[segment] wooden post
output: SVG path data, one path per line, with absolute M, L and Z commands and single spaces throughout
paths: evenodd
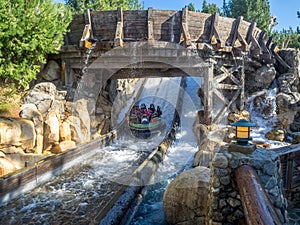
M 207 69 L 207 73 L 204 77 L 204 117 L 205 124 L 210 125 L 212 122 L 212 116 L 213 98 L 213 86 L 214 68 L 214 63 L 211 59 L 209 62 L 209 66 Z
M 256 23 L 254 22 L 255 23 L 251 23 L 251 25 L 250 25 L 246 36 L 246 40 L 248 44 L 252 41 L 253 31 L 254 31 L 256 27 Z
M 225 47 L 225 45 L 224 41 L 221 40 L 218 30 L 219 20 L 219 15 L 220 14 L 216 13 L 211 16 L 211 28 L 210 32 L 209 39 L 211 43 L 211 44 L 216 45 L 218 49 Z
M 124 46 L 123 37 L 124 36 L 123 31 L 123 12 L 121 7 L 118 7 L 117 12 L 117 23 L 115 35 L 114 42 L 114 47 L 122 47 Z
M 241 88 L 240 95 L 240 99 L 239 110 L 242 111 L 244 110 L 245 94 L 245 68 L 244 70 L 245 64 L 244 66 L 245 60 L 245 56 L 243 56 L 242 65 L 241 72 L 240 83 L 241 81 L 240 88 Z
M 91 17 L 90 10 L 88 9 L 87 8 L 84 12 L 85 24 L 91 25 L 90 26 L 90 37 L 93 38 L 92 22 Z
M 242 165 L 235 170 L 235 176 L 241 199 L 244 211 L 246 222 L 247 225 L 283 225 L 279 218 L 264 189 L 261 183 L 255 170 L 251 166 L 247 165 Z
M 227 42 L 233 47 L 235 46 L 235 42 L 238 37 L 238 30 L 240 25 L 243 20 L 243 17 L 241 16 L 239 16 L 238 19 L 235 20 L 234 24 L 233 29 L 230 40 Z
M 150 6 L 150 8 L 148 8 L 148 40 L 154 40 L 154 36 L 153 23 L 152 12 L 153 14 L 153 10 Z
M 188 8 L 183 8 L 182 13 L 182 19 L 181 23 L 184 39 L 185 47 L 188 47 L 192 45 L 191 38 L 190 33 L 189 35 L 188 22 Z

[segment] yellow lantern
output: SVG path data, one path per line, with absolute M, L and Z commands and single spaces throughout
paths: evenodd
M 236 135 L 237 143 L 243 145 L 247 145 L 248 143 L 252 138 L 250 136 L 250 127 L 254 127 L 256 125 L 244 119 L 242 119 L 238 121 L 231 125 L 236 127 Z

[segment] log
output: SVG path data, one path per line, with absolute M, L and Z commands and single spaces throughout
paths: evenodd
M 123 13 L 122 8 L 118 7 L 117 12 L 117 24 L 115 34 L 114 43 L 114 47 L 123 47 L 124 43 L 123 42 Z
M 181 23 L 183 35 L 184 37 L 185 47 L 191 46 L 192 45 L 191 38 L 188 27 L 188 9 L 186 8 L 185 7 L 182 11 L 182 19 Z
M 148 20 L 147 18 L 148 22 L 148 40 L 154 40 L 154 31 L 153 24 L 153 20 L 152 13 L 153 15 L 153 10 L 150 6 L 150 8 L 148 8 Z
M 242 165 L 235 170 L 235 176 L 241 199 L 244 211 L 245 218 L 246 220 L 246 224 L 250 225 L 281 225 L 282 223 L 279 218 L 264 189 L 261 183 L 255 170 L 251 166 L 247 165 Z

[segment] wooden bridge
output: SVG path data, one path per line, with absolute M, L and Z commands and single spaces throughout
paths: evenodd
M 221 17 L 217 14 L 212 15 L 198 12 L 192 12 L 185 8 L 181 11 L 169 10 L 157 10 L 150 8 L 146 10 L 125 10 L 119 9 L 111 11 L 104 11 L 86 12 L 80 15 L 75 15 L 70 27 L 70 31 L 65 37 L 65 44 L 62 48 L 60 54 L 52 57 L 61 59 L 63 71 L 63 79 L 66 85 L 72 85 L 76 77 L 81 76 L 82 68 L 86 66 L 89 72 L 98 75 L 100 80 L 130 78 L 149 77 L 200 76 L 204 78 L 203 90 L 204 94 L 204 118 L 203 122 L 207 124 L 218 123 L 232 104 L 238 102 L 237 107 L 242 110 L 244 103 L 244 81 L 245 75 L 243 69 L 244 57 L 252 57 L 266 63 L 278 63 L 287 68 L 289 67 L 276 52 L 276 45 L 272 42 L 272 38 L 266 36 L 264 32 L 257 28 L 255 24 L 244 21 L 241 16 L 237 19 Z M 215 96 L 225 105 L 216 115 L 212 115 L 213 100 Z M 225 97 L 224 92 L 230 92 Z

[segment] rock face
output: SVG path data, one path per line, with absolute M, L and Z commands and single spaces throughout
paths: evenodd
M 274 67 L 273 66 L 263 65 L 255 70 L 250 72 L 245 76 L 246 82 L 246 88 L 248 93 L 250 94 L 261 90 L 270 86 L 274 80 L 276 75 L 276 71 Z
M 33 149 L 35 145 L 36 139 L 36 135 L 33 122 L 29 120 L 16 118 L 0 118 L 0 144 L 3 145 L 10 145 L 18 147 L 22 147 L 24 149 Z
M 49 61 L 46 67 L 42 72 L 41 74 L 42 78 L 43 78 L 47 81 L 53 81 L 59 79 L 60 79 L 61 75 L 61 69 L 59 65 L 55 61 L 51 60 L 52 61 Z
M 205 224 L 206 208 L 208 192 L 209 189 L 210 171 L 208 168 L 202 167 L 196 167 L 196 168 L 186 171 L 182 173 L 172 181 L 165 191 L 163 199 L 165 217 L 166 221 L 170 224 L 178 225 L 201 224 Z
M 0 177 L 12 172 L 13 172 L 17 169 L 12 161 L 1 154 L 0 157 Z

